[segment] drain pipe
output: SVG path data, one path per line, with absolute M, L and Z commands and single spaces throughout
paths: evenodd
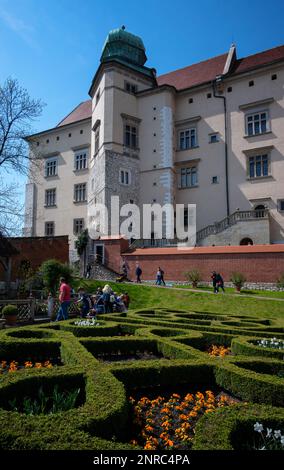
M 223 99 L 224 109 L 224 124 L 225 132 L 224 130 L 225 151 L 225 177 L 226 199 L 226 210 L 228 218 L 230 214 L 229 196 L 229 192 L 228 173 L 228 152 L 227 133 L 228 135 L 227 128 L 227 108 L 226 97 L 222 95 L 218 95 L 216 92 L 216 85 L 217 81 L 219 81 L 223 79 L 221 78 L 216 77 L 216 78 L 212 83 L 213 91 L 213 95 L 215 98 L 219 98 Z

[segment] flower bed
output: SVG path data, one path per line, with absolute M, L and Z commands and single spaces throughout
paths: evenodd
M 279 429 L 276 430 L 268 427 L 265 429 L 262 423 L 256 422 L 254 426 L 254 430 L 259 436 L 255 439 L 255 443 L 253 447 L 254 450 L 284 450 L 284 432 Z
M 202 415 L 209 413 L 213 413 L 215 409 L 235 404 L 239 401 L 226 394 L 222 393 L 217 396 L 209 389 L 204 393 L 198 392 L 194 394 L 188 393 L 183 398 L 178 394 L 172 394 L 169 399 L 159 396 L 151 401 L 148 397 L 143 397 L 137 401 L 131 396 L 129 400 L 132 406 L 134 417 L 134 424 L 137 430 L 137 437 L 130 442 L 135 445 L 142 445 L 145 450 L 185 450 L 191 447 L 194 436 L 195 425 Z
M 33 368 L 38 369 L 45 368 L 50 369 L 52 368 L 54 364 L 49 360 L 47 360 L 43 362 L 37 362 L 33 363 L 32 361 L 26 361 L 22 364 L 16 361 L 8 361 L 2 360 L 0 363 L 0 374 L 9 373 L 15 372 L 22 369 L 29 369 Z
M 211 356 L 216 357 L 224 357 L 227 355 L 231 354 L 231 352 L 230 348 L 227 348 L 223 346 L 211 345 L 208 350 L 208 354 Z
M 283 350 L 284 352 L 284 340 L 278 339 L 274 337 L 275 338 L 257 340 L 255 343 L 258 347 L 275 349 L 278 350 Z

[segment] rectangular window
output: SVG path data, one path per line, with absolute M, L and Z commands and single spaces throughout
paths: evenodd
M 55 189 L 50 189 L 45 191 L 45 206 L 48 207 L 56 206 L 56 189 L 54 188 Z
M 137 148 L 137 127 L 129 125 L 125 125 L 124 142 L 125 146 L 132 148 Z
M 209 141 L 210 143 L 214 143 L 219 142 L 219 134 L 217 133 L 213 134 L 210 134 L 209 137 Z
M 75 154 L 75 170 L 78 171 L 82 170 L 87 169 L 88 165 L 87 166 L 88 160 L 88 152 L 85 148 L 84 150 L 77 151 Z
M 179 132 L 179 148 L 180 150 L 184 150 L 195 147 L 197 146 L 196 129 L 197 128 L 193 128 L 185 130 Z
M 181 188 L 192 187 L 196 186 L 198 182 L 198 177 L 197 168 L 195 167 L 191 167 L 187 168 L 182 168 L 181 171 L 181 179 L 180 184 Z
M 46 161 L 45 172 L 45 176 L 47 177 L 56 176 L 57 174 L 57 158 L 50 158 Z
M 131 180 L 130 175 L 130 171 L 128 170 L 120 170 L 120 183 L 126 185 L 130 185 Z
M 100 127 L 98 126 L 95 131 L 95 155 L 98 152 L 99 148 L 99 143 L 100 131 Z
M 284 199 L 280 199 L 282 200 L 278 200 L 278 211 L 283 212 L 284 212 Z
M 268 131 L 269 130 L 268 121 L 268 111 L 263 111 L 265 112 L 261 112 L 252 114 L 246 116 L 246 134 L 250 136 L 252 135 L 256 135 L 264 133 Z
M 99 89 L 96 95 L 96 106 L 98 104 L 100 97 L 100 89 Z
M 137 85 L 129 82 L 125 81 L 125 91 L 127 91 L 129 93 L 135 94 L 138 90 L 138 89 Z
M 74 202 L 84 202 L 87 200 L 87 196 L 86 183 L 80 183 L 82 184 L 78 184 L 74 185 Z
M 218 184 L 219 181 L 218 176 L 213 176 L 212 179 L 212 184 Z
M 84 229 L 84 219 L 74 219 L 73 224 L 73 231 L 75 235 L 79 235 Z
M 249 157 L 248 162 L 249 169 L 248 167 L 249 178 L 253 178 L 264 177 L 269 175 L 269 161 L 268 156 L 266 153 L 265 155 L 261 155 L 253 156 Z
M 55 225 L 54 222 L 45 222 L 45 236 L 54 236 L 55 231 L 54 229 Z

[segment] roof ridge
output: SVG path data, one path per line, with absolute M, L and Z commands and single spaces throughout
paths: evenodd
M 61 123 L 65 121 L 73 112 L 83 104 L 89 101 L 91 101 L 91 99 L 90 99 L 83 101 L 78 104 L 73 110 L 72 108 L 72 111 L 65 116 L 55 127 L 59 127 Z
M 257 52 L 253 54 L 248 55 L 240 58 L 237 58 L 237 61 L 240 61 L 254 56 L 263 54 L 274 50 L 282 47 L 284 48 L 284 44 L 281 44 L 279 45 L 269 49 L 267 49 L 263 51 Z

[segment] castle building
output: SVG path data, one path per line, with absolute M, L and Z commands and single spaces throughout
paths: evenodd
M 75 240 L 87 224 L 88 215 L 93 204 L 100 203 L 110 206 L 111 195 L 119 195 L 121 204 L 136 204 L 140 207 L 148 203 L 197 204 L 197 245 L 226 245 L 284 243 L 284 45 L 239 60 L 235 44 L 225 54 L 158 76 L 155 69 L 145 66 L 147 59 L 143 40 L 121 28 L 110 31 L 104 44 L 99 66 L 92 81 L 89 93 L 91 99 L 81 103 L 55 127 L 27 137 L 32 152 L 37 151 L 42 165 L 33 169 L 26 188 L 25 236 L 40 236 L 69 235 L 71 258 L 75 257 Z M 154 244 L 151 240 L 135 240 L 138 247 Z M 95 250 L 102 255 L 103 251 L 102 243 L 95 242 Z M 166 245 L 168 240 L 160 240 L 160 244 Z

